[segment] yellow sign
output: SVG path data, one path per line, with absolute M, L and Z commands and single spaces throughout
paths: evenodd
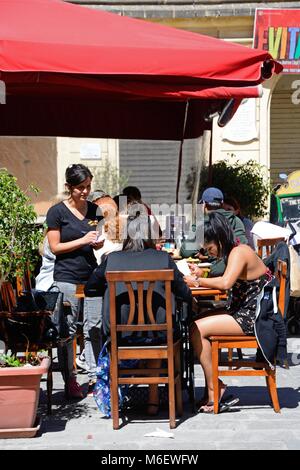
M 292 172 L 288 177 L 287 182 L 281 185 L 281 186 L 278 191 L 277 189 L 276 195 L 284 195 L 300 193 L 300 170 L 299 170 Z

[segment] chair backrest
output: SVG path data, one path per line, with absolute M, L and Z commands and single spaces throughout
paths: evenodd
M 6 281 L 2 283 L 0 291 L 0 310 L 2 310 L 8 312 L 12 312 L 14 308 L 15 306 L 16 308 L 16 299 L 14 291 L 12 286 L 10 282 Z
M 173 340 L 172 319 L 172 302 L 171 283 L 174 279 L 174 271 L 169 269 L 165 270 L 126 271 L 111 271 L 106 272 L 106 278 L 108 282 L 110 303 L 110 325 L 112 354 L 117 348 L 117 333 L 124 332 L 132 332 L 167 331 L 167 342 L 168 346 L 172 347 Z M 154 286 L 157 281 L 163 282 L 165 289 L 166 315 L 166 319 L 165 323 L 157 323 L 153 311 L 152 305 Z M 121 324 L 117 323 L 116 288 L 116 283 L 124 283 L 127 288 L 130 304 L 127 324 Z M 135 323 L 135 317 L 136 307 L 137 309 L 137 320 Z M 137 299 L 134 293 L 137 292 Z M 145 290 L 146 292 L 146 300 L 145 297 Z
M 285 240 L 284 237 L 279 237 L 281 238 L 261 239 L 257 239 L 257 252 L 259 257 L 262 258 L 263 256 L 263 249 L 265 246 L 266 256 L 269 256 L 276 245 L 280 242 Z
M 279 282 L 279 286 L 278 305 L 279 309 L 282 316 L 284 317 L 285 307 L 286 288 L 287 274 L 287 262 L 279 259 L 277 263 L 277 270 L 276 274 L 278 278 Z
M 31 291 L 32 287 L 31 280 L 31 275 L 30 271 L 29 266 L 25 269 L 23 277 L 17 276 L 16 281 L 16 290 L 17 296 L 21 296 L 23 291 Z

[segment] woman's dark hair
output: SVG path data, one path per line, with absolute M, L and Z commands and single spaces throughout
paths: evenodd
M 219 256 L 223 258 L 226 265 L 228 258 L 231 251 L 235 245 L 234 234 L 231 226 L 225 216 L 216 212 L 211 212 L 208 216 L 208 220 L 204 226 L 204 242 L 209 243 L 213 242 L 217 245 L 218 249 Z
M 132 201 L 127 208 L 128 212 L 127 231 L 127 237 L 123 244 L 123 251 L 136 251 L 134 252 L 143 251 L 146 249 L 151 248 L 155 249 L 155 241 L 151 237 L 151 220 L 146 211 L 145 206 L 137 201 Z
M 127 196 L 130 201 L 137 201 L 141 200 L 141 193 L 139 189 L 137 187 L 133 186 L 128 186 L 123 189 L 123 194 Z
M 65 174 L 65 179 L 67 184 L 71 186 L 76 186 L 84 181 L 88 178 L 93 178 L 93 176 L 89 168 L 82 164 L 72 164 L 67 167 Z
M 232 196 L 227 196 L 229 197 L 225 197 L 223 202 L 225 203 L 223 204 L 227 204 L 231 206 L 237 211 L 238 211 L 240 214 L 241 210 L 240 206 L 237 200 Z

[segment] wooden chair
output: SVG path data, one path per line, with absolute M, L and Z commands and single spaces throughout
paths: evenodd
M 259 347 L 255 336 L 249 336 L 237 335 L 229 336 L 214 335 L 209 338 L 212 345 L 212 362 L 213 376 L 214 398 L 214 413 L 217 414 L 219 407 L 219 376 L 265 376 L 268 389 L 273 406 L 275 412 L 280 412 L 280 407 L 278 399 L 276 384 L 276 367 L 273 371 L 267 362 L 261 362 L 242 360 L 235 360 L 221 361 L 219 357 L 219 352 L 224 348 L 251 348 L 258 349 Z M 278 306 L 281 314 L 283 315 L 285 298 L 285 288 L 287 272 L 287 263 L 279 259 L 277 267 L 277 273 L 279 280 L 279 287 Z M 220 369 L 220 367 L 227 367 L 230 369 Z M 240 369 L 242 368 L 249 368 L 247 369 Z
M 266 253 L 265 255 L 266 257 L 270 255 L 274 248 L 279 242 L 284 241 L 285 241 L 284 237 L 279 237 L 281 238 L 263 239 L 257 239 L 257 253 L 260 258 L 263 258 L 263 254 L 264 248 Z
M 137 271 L 107 272 L 106 277 L 109 286 L 110 308 L 111 348 L 110 354 L 111 360 L 110 367 L 112 407 L 113 429 L 119 429 L 119 409 L 118 386 L 124 384 L 168 384 L 169 402 L 169 418 L 170 428 L 174 428 L 176 424 L 175 417 L 175 386 L 176 388 L 176 401 L 178 414 L 182 415 L 182 400 L 180 358 L 180 340 L 173 341 L 171 282 L 174 278 L 174 270 L 149 270 L 147 271 Z M 121 332 L 162 332 L 166 333 L 167 339 L 165 344 L 159 345 L 135 346 L 120 345 L 119 336 Z M 162 324 L 156 323 L 152 308 L 152 298 L 154 287 L 156 281 L 164 281 L 166 305 L 166 322 Z M 127 324 L 117 324 L 116 297 L 116 285 L 119 281 L 125 283 L 128 291 L 130 306 L 130 311 Z M 167 367 L 155 369 L 146 368 L 142 369 L 119 369 L 119 362 L 127 359 L 149 360 L 154 359 L 167 361 Z M 134 289 L 138 291 L 136 300 Z M 144 309 L 144 302 L 146 302 L 146 313 Z M 148 284 L 144 291 L 144 283 Z M 137 315 L 137 321 L 134 320 Z

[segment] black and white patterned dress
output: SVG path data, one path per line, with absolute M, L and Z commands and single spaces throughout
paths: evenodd
M 257 300 L 258 296 L 263 288 L 273 277 L 269 269 L 265 274 L 258 279 L 250 281 L 244 280 L 238 280 L 233 286 L 229 298 L 228 312 L 238 323 L 246 335 L 254 335 L 254 325 L 256 317 Z

